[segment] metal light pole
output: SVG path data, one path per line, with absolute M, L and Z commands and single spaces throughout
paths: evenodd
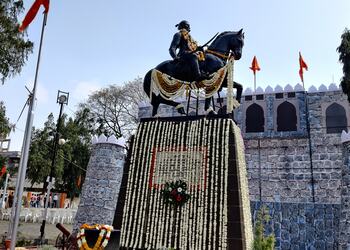
M 50 194 L 51 189 L 54 183 L 54 178 L 53 178 L 56 161 L 56 158 L 57 152 L 60 136 L 59 136 L 61 121 L 63 109 L 63 104 L 67 105 L 68 104 L 69 94 L 68 92 L 64 92 L 59 90 L 57 96 L 57 101 L 60 105 L 60 109 L 56 130 L 54 137 L 53 153 L 51 166 L 50 175 L 47 179 L 48 183 L 47 189 L 46 192 L 46 197 L 45 206 L 42 224 L 40 228 L 40 239 L 41 243 L 43 243 L 45 231 L 46 219 L 48 210 L 48 206 Z
M 15 249 L 19 219 L 21 207 L 26 172 L 29 155 L 29 150 L 31 142 L 33 122 L 34 116 L 36 95 L 38 75 L 41 56 L 41 52 L 42 48 L 44 33 L 47 17 L 47 12 L 45 12 L 44 15 L 41 33 L 41 35 L 38 56 L 35 75 L 34 84 L 33 89 L 29 96 L 28 101 L 29 108 L 26 123 L 25 132 L 23 140 L 22 151 L 21 157 L 16 184 L 13 207 L 12 206 L 11 217 L 7 237 L 8 240 L 11 240 L 11 244 L 10 249 L 13 250 Z

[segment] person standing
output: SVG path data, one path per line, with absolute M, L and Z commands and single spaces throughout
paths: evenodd
M 36 207 L 39 208 L 40 207 L 41 195 L 39 194 L 35 195 L 37 196 L 36 203 Z
M 14 197 L 13 192 L 11 192 L 8 198 L 8 207 L 11 208 L 12 208 L 13 204 L 13 201 Z
M 46 201 L 45 195 L 44 197 L 41 193 L 40 196 L 40 201 L 39 206 L 40 208 L 44 208 L 45 204 L 45 199 Z
M 58 196 L 56 192 L 53 197 L 53 207 L 56 208 L 57 208 L 58 202 Z

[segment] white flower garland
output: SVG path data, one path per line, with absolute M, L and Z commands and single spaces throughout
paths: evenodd
M 244 227 L 244 236 L 247 243 L 251 239 L 248 234 L 250 226 L 247 217 L 250 211 L 245 205 L 249 200 L 244 162 L 244 153 L 239 131 L 230 119 L 212 120 L 201 119 L 187 122 L 172 122 L 156 121 L 145 123 L 135 137 L 133 148 L 134 155 L 131 156 L 129 174 L 121 236 L 121 247 L 156 249 L 162 248 L 199 249 L 228 249 L 227 239 L 228 235 L 227 228 L 228 218 L 227 203 L 229 145 L 230 129 L 233 125 L 236 146 L 237 166 L 239 173 L 242 196 L 242 203 L 244 207 L 242 214 L 246 223 Z M 188 189 L 191 199 L 182 207 L 175 209 L 165 205 L 160 194 L 160 190 L 155 190 L 149 184 L 153 153 L 157 154 L 155 165 L 154 184 L 159 184 L 170 181 L 175 181 L 174 177 L 184 179 L 188 184 Z M 203 154 L 202 150 L 209 150 L 208 160 L 203 163 L 204 167 L 199 165 L 199 157 Z M 220 216 L 220 222 L 215 219 Z M 158 150 L 152 151 L 153 147 Z
M 164 203 L 161 203 L 159 207 L 161 210 L 161 218 L 159 223 L 158 224 L 158 230 L 155 230 L 161 234 L 161 239 L 164 238 L 164 234 L 167 222 L 167 211 Z M 163 246 L 161 240 L 159 240 L 156 246 L 157 248 Z M 168 176 L 164 176 L 164 180 L 163 181 L 168 179 Z M 166 169 L 165 171 L 167 171 Z
M 138 150 L 138 165 L 134 165 L 136 172 L 135 179 L 138 180 L 143 180 L 143 176 L 145 173 L 142 159 L 144 159 L 143 155 L 146 153 L 147 149 L 143 150 L 140 147 Z M 132 208 L 134 208 L 135 214 L 139 214 L 140 207 L 140 203 L 142 199 L 144 192 L 139 192 L 141 191 L 139 185 L 141 182 L 140 183 L 134 182 L 134 187 L 133 189 L 138 193 L 140 198 L 135 200 L 136 199 L 133 199 Z M 145 138 L 148 143 L 148 139 L 150 135 L 149 131 L 151 122 L 146 122 L 145 125 L 146 128 L 142 131 L 144 131 L 143 135 L 141 139 L 141 145 L 148 145 L 150 144 L 145 144 Z M 132 235 L 135 235 L 140 229 L 140 217 L 137 218 L 132 221 Z M 137 241 L 136 239 L 133 239 L 133 247 L 136 247 Z M 131 235 L 131 239 L 134 238 Z
M 203 238 L 203 229 L 202 224 L 203 226 L 204 208 L 204 195 L 206 191 L 205 188 L 205 180 L 206 168 L 205 161 L 206 151 L 203 151 L 204 149 L 207 150 L 205 146 L 206 144 L 206 137 L 207 139 L 206 132 L 207 134 L 206 127 L 206 119 L 202 119 L 200 122 L 200 128 L 202 132 L 203 130 L 202 136 L 199 138 L 197 146 L 201 149 L 204 156 L 203 158 L 204 162 L 202 163 L 201 176 L 200 183 L 201 181 L 201 188 L 199 192 L 198 193 L 198 210 L 199 208 L 198 217 L 198 223 L 196 231 L 198 232 L 198 238 L 197 236 L 196 246 L 201 249 L 202 243 L 201 245 Z
M 152 219 L 155 218 L 156 208 L 158 204 L 157 203 L 157 196 L 158 192 L 155 193 L 152 189 L 152 191 L 150 194 L 150 208 L 148 216 L 147 228 L 148 228 L 147 240 L 146 241 L 147 243 L 145 247 L 153 246 L 155 241 L 157 240 L 157 235 L 158 234 L 152 233 L 156 231 L 154 227 L 155 227 L 155 222 L 157 221 Z M 159 149 L 160 154 L 157 154 L 156 161 L 160 162 L 159 166 L 164 166 L 164 142 L 166 139 L 167 134 L 168 126 L 167 122 L 159 122 L 160 124 L 160 129 L 157 134 L 158 134 L 156 141 L 155 147 L 157 152 Z M 160 184 L 160 177 L 161 179 L 159 172 L 161 167 L 157 167 L 155 170 L 154 175 L 157 176 L 157 180 Z M 154 163 L 156 168 L 157 164 L 158 163 Z M 160 140 L 159 141 L 159 136 L 161 136 Z M 157 187 L 160 188 L 160 186 Z
M 243 222 L 243 229 L 242 236 L 244 240 L 245 247 L 248 249 L 253 243 L 253 233 L 251 215 L 249 194 L 248 185 L 246 165 L 245 163 L 244 144 L 239 127 L 231 120 L 231 126 L 233 126 L 235 137 L 236 150 L 237 162 L 238 176 L 240 191 L 240 204 L 242 204 L 241 211 L 241 217 Z
M 191 124 L 190 134 L 190 138 L 188 148 L 189 152 L 188 156 L 190 156 L 194 155 L 194 140 L 197 136 L 197 125 L 196 121 L 193 121 L 189 124 Z M 191 199 L 191 204 L 190 202 L 189 207 L 190 211 L 194 211 L 195 207 L 196 209 L 195 202 L 196 200 L 195 193 L 197 193 L 196 187 L 191 186 L 191 196 L 195 198 Z M 191 218 L 189 221 L 189 227 L 194 228 L 195 228 L 195 220 L 194 216 L 191 216 Z M 188 162 L 187 165 L 190 166 L 194 166 L 193 159 L 195 157 L 188 157 L 187 162 Z M 193 177 L 194 179 L 194 174 L 193 174 L 189 176 L 189 181 L 192 185 L 194 182 Z M 191 244 L 191 249 L 195 249 L 194 247 L 194 243 L 195 243 L 192 239 Z
M 153 146 L 153 142 L 154 134 L 157 129 L 157 123 L 153 121 L 148 123 L 149 127 L 145 130 L 148 131 L 148 136 L 146 139 L 146 147 L 144 151 L 141 159 L 146 159 L 139 167 L 143 173 L 141 179 L 143 184 L 138 190 L 140 194 L 140 204 L 141 216 L 138 217 L 138 228 L 140 231 L 141 236 L 143 236 L 145 232 L 144 231 L 144 227 L 147 209 L 146 205 L 147 203 L 147 199 L 149 196 L 149 192 L 151 192 L 152 187 L 149 187 L 149 176 L 151 165 L 151 161 Z M 142 237 L 138 237 L 135 246 L 139 249 L 142 245 Z
M 215 152 L 215 164 L 214 171 L 215 169 L 214 180 L 214 184 L 215 182 L 214 189 L 214 215 L 213 213 L 214 218 L 216 217 L 218 209 L 220 208 L 221 203 L 218 202 L 219 197 L 218 196 L 220 190 L 218 188 L 219 181 L 218 177 L 219 177 L 218 173 L 219 163 L 219 154 L 218 154 L 221 138 L 219 138 L 218 119 L 215 119 L 214 123 L 215 127 L 214 131 L 216 131 L 215 136 L 215 146 L 214 144 Z M 216 219 L 213 219 L 213 236 L 214 234 L 213 241 L 213 246 L 217 245 L 216 239 L 217 229 L 217 223 L 218 223 Z
M 141 181 L 140 183 L 144 182 L 144 176 L 147 169 L 146 169 L 142 166 L 141 159 L 144 159 L 147 154 L 149 153 L 149 149 L 147 148 L 144 150 L 139 149 L 138 160 L 138 164 L 139 165 L 135 166 L 137 170 L 136 175 L 136 179 L 142 180 Z M 143 214 L 143 210 L 141 206 L 145 195 L 145 193 L 148 189 L 144 186 L 141 188 L 136 184 L 138 183 L 134 183 L 134 190 L 136 190 L 139 192 L 139 196 L 140 198 L 136 200 L 136 204 L 133 205 L 136 207 L 135 214 L 139 214 L 139 213 Z M 150 145 L 148 144 L 143 144 L 145 143 L 144 138 L 148 142 L 150 135 L 151 137 L 150 128 L 153 122 L 148 122 L 145 124 L 146 128 L 144 131 L 147 131 L 146 135 L 143 136 L 141 141 L 141 145 Z M 133 227 L 134 229 L 133 234 L 134 236 L 135 230 L 142 230 L 141 224 L 141 220 L 143 216 L 139 216 L 137 219 L 133 220 Z M 137 247 L 137 246 L 139 242 L 140 238 L 138 238 L 133 241 L 133 247 Z M 142 236 L 142 231 L 141 234 Z
M 181 233 L 181 238 L 183 239 L 180 241 L 184 243 L 182 244 L 186 244 L 186 232 L 188 229 L 188 221 L 189 219 L 188 214 L 189 208 L 192 202 L 192 198 L 190 198 L 189 204 L 188 204 L 182 208 L 183 212 L 183 225 Z M 180 156 L 180 162 L 183 162 L 182 158 L 183 158 L 185 150 L 189 150 L 188 149 L 187 145 L 184 145 L 185 136 L 186 138 L 187 143 L 190 137 L 190 134 L 188 133 L 184 135 L 185 127 L 187 126 L 185 122 L 184 123 L 180 123 L 182 124 L 182 128 L 180 131 L 180 144 L 182 148 L 180 149 L 182 153 Z M 191 196 L 192 197 L 192 193 L 191 187 L 189 184 L 188 190 L 189 188 L 189 193 Z M 177 158 L 176 162 L 176 166 L 177 166 L 179 161 Z M 182 249 L 184 248 L 180 246 L 181 250 Z M 188 160 L 187 158 L 186 161 Z
M 227 194 L 228 188 L 228 173 L 229 161 L 228 163 L 229 155 L 229 142 L 230 128 L 230 124 L 226 119 L 225 122 L 225 130 L 223 134 L 224 134 L 225 145 L 224 150 L 225 154 L 224 161 L 225 162 L 224 167 L 225 169 L 224 174 L 224 178 L 225 182 L 224 185 L 224 189 L 223 196 L 224 194 L 224 199 L 223 220 L 223 226 L 224 226 L 223 230 L 222 245 L 223 249 L 227 249 L 227 234 L 228 214 L 228 204 L 227 200 L 228 192 Z
M 169 175 L 168 177 L 170 165 L 166 164 L 164 164 L 170 161 L 165 157 L 166 155 L 163 151 L 168 150 L 171 148 L 171 140 L 168 139 L 172 136 L 168 134 L 173 132 L 172 127 L 173 129 L 173 123 L 171 122 L 164 122 L 166 126 L 165 133 L 163 133 L 162 148 L 162 156 L 163 156 L 161 165 L 167 175 L 162 174 L 162 179 L 163 177 L 165 178 L 161 180 L 162 185 L 163 184 L 169 180 Z M 156 223 L 153 228 L 153 232 L 158 231 L 154 229 L 160 228 L 160 224 L 163 224 L 162 221 L 164 221 L 166 213 L 161 215 L 157 211 L 156 209 L 161 207 L 165 208 L 165 206 L 160 196 L 161 194 L 159 189 L 155 196 L 156 200 L 154 208 L 155 217 L 154 223 Z M 162 232 L 161 234 L 156 234 L 157 238 L 153 238 L 152 245 L 153 246 L 157 246 L 161 247 L 162 245 L 161 239 L 163 238 Z M 160 222 L 159 218 L 160 217 L 161 220 Z
M 233 74 L 234 66 L 233 68 L 234 60 L 233 58 L 229 60 L 227 64 L 228 68 L 227 75 L 227 113 L 231 113 L 233 110 Z
M 204 234 L 203 237 L 203 242 L 202 249 L 206 249 L 207 247 L 206 243 L 206 239 L 210 236 L 206 235 L 208 234 L 208 229 L 207 231 L 208 225 L 208 202 L 210 202 L 208 192 L 209 194 L 209 186 L 211 182 L 210 178 L 209 180 L 210 174 L 210 160 L 208 159 L 207 161 L 207 175 L 206 177 L 208 181 L 207 182 L 207 188 L 205 191 L 205 197 L 204 206 L 205 204 L 204 212 L 204 216 L 206 219 L 204 220 L 203 227 Z M 208 157 L 209 159 L 211 156 L 210 154 L 209 156 L 209 151 L 211 148 L 211 133 L 212 121 L 210 120 L 207 121 L 208 134 L 207 143 L 208 153 Z
M 132 185 L 127 185 L 126 191 L 125 206 L 124 210 L 123 211 L 123 220 L 121 230 L 121 238 L 120 242 L 122 246 L 124 245 L 128 245 L 128 236 L 130 232 L 129 227 L 129 220 L 128 220 L 130 216 L 129 213 L 131 209 L 129 211 L 129 206 L 132 201 Z M 131 155 L 128 179 L 128 183 L 132 183 L 133 179 L 134 165 L 134 161 L 135 159 L 134 154 Z M 135 152 L 138 144 L 140 132 L 141 134 L 143 131 L 141 128 L 141 123 L 138 127 L 137 132 L 134 139 L 132 150 L 132 152 Z

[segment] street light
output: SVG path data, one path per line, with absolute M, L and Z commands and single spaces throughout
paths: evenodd
M 60 139 L 59 136 L 61 121 L 63 109 L 63 105 L 68 105 L 69 94 L 68 92 L 64 92 L 59 90 L 57 96 L 57 101 L 60 105 L 60 110 L 57 125 L 56 131 L 54 135 L 54 139 L 53 152 L 50 174 L 47 179 L 48 184 L 46 192 L 46 196 L 44 212 L 42 224 L 40 228 L 40 242 L 43 243 L 44 239 L 46 220 L 48 208 L 48 205 L 50 194 L 51 189 L 54 183 L 54 178 L 53 178 L 56 161 L 57 149 L 58 145 L 62 145 L 66 142 L 64 139 Z

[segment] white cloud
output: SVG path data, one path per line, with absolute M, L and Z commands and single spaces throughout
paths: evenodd
M 89 95 L 98 90 L 101 88 L 101 84 L 95 81 L 80 81 L 82 82 L 78 82 L 73 93 L 75 98 L 81 100 L 88 98 Z

